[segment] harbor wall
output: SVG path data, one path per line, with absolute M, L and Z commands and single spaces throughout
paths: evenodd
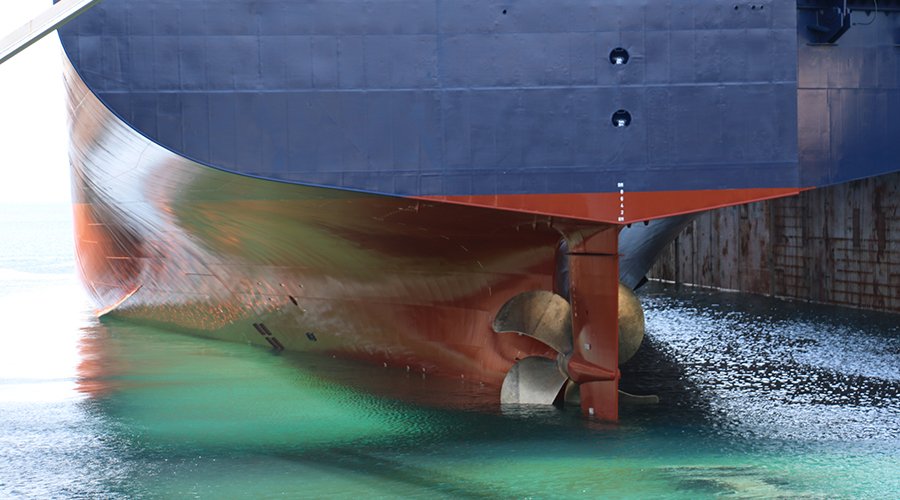
M 700 215 L 663 251 L 647 277 L 681 283 L 860 308 L 900 313 L 900 172 L 887 175 L 806 192 L 792 197 L 715 210 Z

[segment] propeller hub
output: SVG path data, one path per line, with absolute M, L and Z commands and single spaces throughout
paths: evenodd
M 565 368 L 565 372 L 568 378 L 577 384 L 581 384 L 589 382 L 610 381 L 619 379 L 619 370 L 612 371 L 607 370 L 584 360 L 579 356 L 568 356 Z

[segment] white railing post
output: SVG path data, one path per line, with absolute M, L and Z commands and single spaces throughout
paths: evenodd
M 73 19 L 102 0 L 60 0 L 47 10 L 7 36 L 0 40 L 0 64 L 8 60 L 29 46 Z

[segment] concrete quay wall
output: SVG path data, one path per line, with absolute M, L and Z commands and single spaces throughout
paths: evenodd
M 711 211 L 700 215 L 663 251 L 647 277 L 681 283 L 867 309 L 900 313 L 900 172 L 878 177 L 806 192 L 798 196 Z

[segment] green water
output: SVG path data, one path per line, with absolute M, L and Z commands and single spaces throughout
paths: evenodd
M 94 321 L 75 277 L 67 243 L 25 247 L 6 236 L 0 242 L 0 316 L 6 320 L 0 340 L 0 497 L 61 498 L 174 497 L 235 498 L 310 497 L 450 497 L 777 498 L 899 498 L 900 492 L 900 334 L 895 317 L 785 303 L 743 296 L 651 287 L 641 294 L 648 310 L 648 340 L 641 353 L 623 369 L 626 385 L 636 392 L 659 393 L 661 405 L 624 408 L 619 425 L 602 424 L 582 419 L 577 411 L 505 409 L 485 403 L 486 390 L 462 381 L 431 380 L 412 374 L 305 355 L 275 355 L 265 349 L 195 338 L 131 324 Z M 21 229 L 65 221 L 66 212 L 48 208 L 43 213 L 7 211 L 0 219 L 17 238 L 48 238 L 44 231 Z

